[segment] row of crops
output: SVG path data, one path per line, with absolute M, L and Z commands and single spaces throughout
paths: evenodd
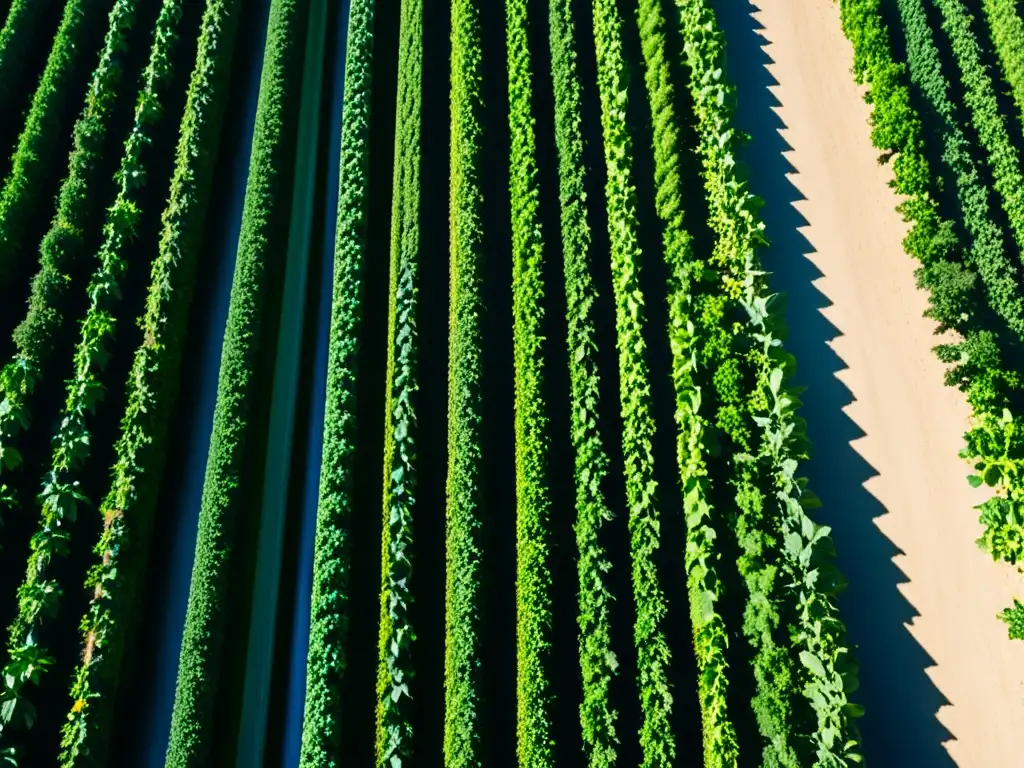
M 739 167 L 724 38 L 709 0 L 609 1 L 270 0 L 241 210 L 222 340 L 189 581 L 159 588 L 177 467 L 188 463 L 181 424 L 196 405 L 187 398 L 215 282 L 216 189 L 241 117 L 232 114 L 253 7 L 238 0 L 12 0 L 0 36 L 0 140 L 5 141 L 0 194 L 0 483 L 0 606 L 10 629 L 0 690 L 0 755 L 10 766 L 139 764 L 123 744 L 161 703 L 134 699 L 139 671 L 159 666 L 143 625 L 159 589 L 187 591 L 185 615 L 167 629 L 180 644 L 168 722 L 145 737 L 166 746 L 163 764 L 175 768 L 221 765 L 566 765 L 846 766 L 862 762 L 856 664 L 835 605 L 841 587 L 829 531 L 808 514 L 819 504 L 799 473 L 808 451 L 778 297 L 770 291 L 756 255 L 766 236 Z M 961 123 L 939 81 L 932 110 L 945 119 L 944 153 L 955 166 L 978 245 L 960 254 L 957 226 L 944 216 L 877 2 L 843 2 L 862 73 L 903 112 L 885 122 L 889 102 L 876 98 L 875 140 L 896 151 L 899 182 L 939 321 L 966 339 L 942 351 L 980 416 L 969 441 L 982 481 L 1006 490 L 986 505 L 993 553 L 1010 559 L 1017 506 L 1012 332 L 1024 319 L 999 227 L 1024 225 L 1019 163 L 960 0 L 938 2 L 963 71 L 973 123 Z M 1006 218 L 995 216 L 965 134 L 984 138 Z M 900 0 L 926 78 L 930 26 L 916 22 L 917 0 Z M 985 10 L 1004 35 L 1010 74 L 1016 16 L 994 1 Z M 344 30 L 344 87 L 330 75 L 335 26 Z M 327 157 L 337 157 L 337 196 L 324 193 Z M 304 393 L 327 387 L 322 419 Z M 300 491 L 309 472 L 320 473 L 316 500 Z M 317 302 L 332 293 L 328 331 Z M 319 247 L 331 249 L 334 269 L 321 269 Z
M 1021 60 L 1024 20 L 1016 3 L 986 0 L 977 14 L 961 0 L 898 0 L 895 18 L 888 16 L 881 0 L 840 0 L 844 31 L 854 45 L 854 76 L 868 87 L 873 145 L 892 159 L 893 187 L 905 198 L 899 209 L 911 228 L 903 243 L 908 253 L 920 262 L 917 281 L 930 295 L 928 313 L 942 331 L 954 331 L 956 340 L 934 347 L 941 361 L 947 364 L 946 383 L 963 391 L 974 413 L 962 455 L 974 468 L 968 482 L 993 489 L 993 495 L 978 508 L 984 532 L 977 544 L 996 560 L 1018 566 L 1024 559 L 1024 399 L 1024 380 L 1020 377 L 1024 335 L 1024 293 L 1021 289 L 1024 247 L 1024 171 L 1020 125 L 1024 123 Z M 1010 637 L 1024 639 L 1024 604 L 1017 601 L 999 616 L 1009 625 Z

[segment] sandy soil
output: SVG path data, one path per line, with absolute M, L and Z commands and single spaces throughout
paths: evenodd
M 942 385 L 942 368 L 929 350 L 935 342 L 932 323 L 922 318 L 926 297 L 914 287 L 913 263 L 899 245 L 906 228 L 894 210 L 897 200 L 886 184 L 890 170 L 877 164 L 867 128 L 868 110 L 849 72 L 853 54 L 840 29 L 838 9 L 828 0 L 719 0 L 718 11 L 729 36 L 729 75 L 739 86 L 739 121 L 755 140 L 745 151 L 753 189 L 767 199 L 764 215 L 774 247 L 764 256 L 775 286 L 789 295 L 790 344 L 802 366 L 797 379 L 810 387 L 803 397 L 815 456 L 806 466 L 812 485 L 826 504 L 820 519 L 833 526 L 843 571 L 852 583 L 840 602 L 862 665 L 859 699 L 869 710 L 862 723 L 869 765 L 882 766 L 1009 768 L 1024 762 L 1024 642 L 1011 642 L 995 616 L 1016 594 L 1024 598 L 1024 578 L 990 560 L 974 543 L 981 529 L 971 508 L 985 498 L 965 483 L 968 468 L 957 456 L 969 412 L 960 394 Z

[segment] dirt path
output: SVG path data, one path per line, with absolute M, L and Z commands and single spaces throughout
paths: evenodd
M 869 709 L 862 723 L 869 765 L 996 768 L 1020 766 L 1024 748 L 1024 643 L 1008 641 L 1005 627 L 993 617 L 1016 594 L 1024 597 L 1024 579 L 992 562 L 973 543 L 981 529 L 971 508 L 985 498 L 966 485 L 967 467 L 956 457 L 969 412 L 959 393 L 942 386 L 942 369 L 931 353 L 933 325 L 921 317 L 926 299 L 915 287 L 912 262 L 899 245 L 906 228 L 894 210 L 896 199 L 869 143 L 868 110 L 849 71 L 853 54 L 840 29 L 838 9 L 826 0 L 756 0 L 756 5 L 719 0 L 718 12 L 729 36 L 729 77 L 739 85 L 739 120 L 755 140 L 745 153 L 754 190 L 767 199 L 764 215 L 774 247 L 764 256 L 775 286 L 789 295 L 790 347 L 800 359 L 799 382 L 810 386 L 803 399 L 815 455 L 806 470 L 825 507 L 821 519 L 834 527 L 841 567 L 851 584 L 840 603 L 863 668 L 857 699 Z

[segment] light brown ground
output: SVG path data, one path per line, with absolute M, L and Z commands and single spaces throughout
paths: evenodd
M 903 575 L 898 588 L 909 604 L 905 618 L 918 614 L 905 628 L 935 664 L 919 664 L 933 683 L 931 711 L 953 738 L 944 744 L 956 765 L 972 768 L 1024 767 L 1024 642 L 1008 640 L 1005 626 L 993 617 L 1017 595 L 1024 598 L 1024 578 L 993 562 L 974 543 L 981 529 L 971 508 L 985 497 L 965 484 L 968 468 L 957 456 L 969 412 L 959 393 L 942 385 L 942 368 L 929 349 L 935 343 L 930 322 L 922 318 L 926 297 L 914 287 L 913 263 L 899 245 L 906 228 L 894 210 L 897 200 L 887 185 L 889 169 L 877 165 L 867 123 L 869 112 L 850 73 L 853 52 L 841 32 L 838 9 L 828 0 L 755 0 L 752 7 L 741 1 L 718 3 L 719 13 L 750 13 L 763 26 L 764 50 L 774 61 L 766 66 L 778 84 L 769 88 L 781 104 L 773 109 L 786 127 L 780 133 L 791 149 L 785 156 L 796 170 L 788 178 L 806 199 L 794 205 L 810 225 L 800 229 L 815 251 L 806 257 L 824 274 L 813 285 L 833 304 L 821 311 L 840 334 L 829 344 L 847 368 L 836 374 L 853 395 L 843 412 L 865 433 L 852 446 L 877 473 L 864 486 L 882 506 L 869 518 L 902 553 L 892 559 Z M 865 720 L 865 737 L 891 745 L 878 765 L 920 765 L 924 768 L 948 761 L 936 745 L 932 758 L 895 755 L 904 736 L 899 711 L 887 711 L 887 680 L 899 678 L 901 659 L 887 656 L 885 647 L 871 649 L 861 674 L 866 705 L 885 711 L 885 722 L 879 716 Z M 830 468 L 817 466 L 811 476 L 829 508 L 821 517 L 844 514 L 843 503 L 828 486 Z M 851 616 L 873 621 L 870 590 L 850 588 Z M 838 544 L 848 577 L 858 570 L 859 542 L 838 539 Z M 915 691 L 893 691 L 891 697 L 928 706 Z M 851 633 L 870 646 L 872 626 L 851 626 Z M 789 202 L 769 200 L 766 215 L 771 236 L 771 210 Z M 772 259 L 805 257 L 771 252 L 766 259 L 773 270 Z M 730 38 L 730 57 L 745 55 Z M 812 420 L 814 391 L 805 394 Z M 819 446 L 824 438 L 820 429 L 812 438 Z M 816 362 L 800 357 L 803 368 Z M 934 689 L 949 702 L 943 705 Z

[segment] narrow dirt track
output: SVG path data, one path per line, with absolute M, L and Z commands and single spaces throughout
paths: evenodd
M 774 287 L 788 294 L 789 347 L 801 361 L 797 381 L 810 387 L 803 397 L 814 455 L 806 467 L 812 486 L 825 502 L 820 520 L 833 526 L 841 568 L 851 583 L 840 604 L 861 663 L 861 688 L 854 697 L 869 709 L 861 724 L 869 764 L 876 766 L 1011 768 L 1024 762 L 1024 642 L 1011 642 L 995 614 L 1024 592 L 1024 578 L 992 562 L 974 543 L 981 530 L 972 507 L 985 498 L 965 483 L 968 467 L 957 457 L 969 412 L 960 394 L 942 385 L 942 368 L 933 355 L 933 324 L 921 317 L 927 300 L 915 287 L 914 264 L 900 246 L 906 228 L 895 211 L 896 197 L 887 186 L 890 170 L 878 164 L 869 140 L 868 109 L 850 73 L 853 52 L 841 32 L 838 9 L 828 0 L 719 0 L 717 9 L 729 41 L 729 77 L 739 86 L 739 122 L 754 137 L 743 158 L 750 167 L 752 189 L 767 199 L 763 214 L 773 246 L 764 256 Z

